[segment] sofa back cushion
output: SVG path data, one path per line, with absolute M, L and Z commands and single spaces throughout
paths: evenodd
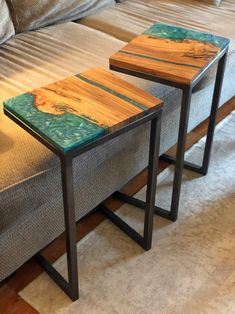
M 31 30 L 35 29 L 56 23 L 75 20 L 93 14 L 97 11 L 110 6 L 114 5 L 115 0 L 6 0 L 9 6 L 11 13 L 12 18 L 14 23 L 16 32 L 22 32 L 27 30 Z
M 11 19 L 7 4 L 6 4 L 5 0 L 0 0 L 0 44 L 7 40 L 8 39 L 13 35 L 14 35 L 14 26 Z

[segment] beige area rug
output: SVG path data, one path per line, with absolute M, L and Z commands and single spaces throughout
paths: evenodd
M 206 177 L 201 177 L 189 171 L 184 171 L 184 176 L 179 219 L 175 224 L 155 216 L 154 225 L 153 245 L 152 250 L 145 252 L 135 243 L 108 221 L 104 222 L 81 241 L 78 245 L 78 252 L 80 283 L 80 300 L 72 303 L 44 272 L 20 293 L 21 297 L 41 313 L 48 314 L 58 313 L 79 314 L 121 313 L 125 314 L 176 313 L 182 314 L 201 313 L 235 313 L 235 111 L 217 126 L 211 162 L 210 171 Z M 160 175 L 157 202 L 165 206 L 169 199 L 172 176 L 172 166 Z M 140 229 L 144 212 L 125 204 L 117 213 L 125 217 L 135 228 Z M 186 155 L 199 163 L 205 139 L 201 139 Z M 62 256 L 55 264 L 62 274 L 66 274 L 66 267 L 65 256 Z M 145 188 L 136 195 L 144 198 Z

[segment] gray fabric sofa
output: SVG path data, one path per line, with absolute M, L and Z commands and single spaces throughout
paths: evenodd
M 234 96 L 235 92 L 235 25 L 233 0 L 225 0 L 219 8 L 206 3 L 193 0 L 126 0 L 112 8 L 75 22 L 69 22 L 19 34 L 0 46 L 0 174 L 0 281 L 8 276 L 27 260 L 61 234 L 64 228 L 59 160 L 49 151 L 25 132 L 3 115 L 2 108 L 3 100 L 84 70 L 89 67 L 100 66 L 108 68 L 108 57 L 137 34 L 156 21 L 161 21 L 215 33 L 230 38 L 231 43 L 221 101 L 221 105 Z M 147 141 L 149 125 L 141 127 L 90 151 L 75 159 L 74 164 L 75 197 L 76 203 L 76 218 L 80 219 L 116 190 L 120 189 L 147 165 Z M 122 75 L 126 79 L 152 93 L 165 102 L 162 124 L 161 143 L 161 154 L 176 143 L 181 95 L 180 90 Z M 202 121 L 208 117 L 214 81 L 208 78 L 193 94 L 189 128 L 191 130 Z

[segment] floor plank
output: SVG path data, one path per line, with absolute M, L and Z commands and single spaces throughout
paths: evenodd
M 12 288 L 8 287 L 8 285 L 4 285 L 4 286 L 0 288 L 0 313 L 5 314 L 38 314 L 38 312 L 32 307 L 27 303 L 19 296 L 17 294 Z
M 0 288 L 0 313 L 5 314 L 11 314 L 15 313 L 20 314 L 34 314 L 38 312 L 32 308 L 32 307 L 19 297 L 17 293 L 21 290 L 37 277 L 42 271 L 41 267 L 32 259 L 31 259 L 18 269 L 12 277 L 4 281 L 4 284 Z M 82 238 L 96 227 L 105 219 L 101 213 L 96 211 L 90 214 L 79 222 L 77 225 L 77 239 L 79 240 Z M 43 254 L 52 262 L 54 261 L 65 252 L 64 235 L 59 237 L 43 250 Z M 147 170 L 143 170 L 140 174 L 133 179 L 124 187 L 123 191 L 131 195 L 135 194 L 138 191 L 146 184 L 147 176 Z M 207 128 L 207 120 L 197 127 L 188 135 L 187 144 L 187 149 L 189 148 L 203 136 L 206 134 Z M 217 122 L 223 120 L 231 111 L 235 110 L 235 97 L 220 108 L 217 117 Z M 107 206 L 114 210 L 119 208 L 122 204 L 122 202 L 109 198 L 106 202 Z M 160 171 L 164 170 L 169 164 L 165 162 L 160 162 Z M 170 154 L 174 154 L 176 148 L 174 147 L 167 152 Z

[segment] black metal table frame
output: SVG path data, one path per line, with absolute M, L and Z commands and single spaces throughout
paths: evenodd
M 219 104 L 225 68 L 228 49 L 228 45 L 218 54 L 208 66 L 203 69 L 190 85 L 182 84 L 162 79 L 137 71 L 112 65 L 110 65 L 110 69 L 126 74 L 142 78 L 148 80 L 171 86 L 181 89 L 183 93 L 181 106 L 179 126 L 177 146 L 176 158 L 165 154 L 161 155 L 160 159 L 165 160 L 171 163 L 175 164 L 175 169 L 173 183 L 172 197 L 170 210 L 168 210 L 155 206 L 155 214 L 172 221 L 177 221 L 178 214 L 183 168 L 191 170 L 206 176 L 208 171 L 211 151 L 213 141 L 214 131 L 216 123 L 216 117 Z M 207 133 L 207 137 L 205 147 L 202 164 L 201 166 L 188 162 L 184 160 L 189 116 L 192 92 L 193 88 L 201 81 L 211 67 L 218 63 L 214 89 Z M 134 197 L 125 195 L 119 192 L 113 194 L 113 196 L 132 205 L 140 207 L 144 209 L 146 205 L 145 202 L 135 199 Z
M 146 250 L 151 249 L 155 198 L 156 190 L 156 182 L 159 154 L 160 130 L 162 107 L 153 109 L 141 117 L 118 130 L 107 134 L 100 138 L 80 148 L 75 149 L 65 154 L 57 147 L 26 124 L 16 116 L 4 108 L 4 113 L 15 122 L 59 157 L 61 164 L 62 188 L 63 195 L 64 215 L 66 242 L 67 259 L 68 281 L 39 253 L 35 255 L 35 259 L 66 294 L 74 301 L 79 298 L 78 270 L 77 266 L 76 229 L 73 177 L 73 169 L 72 164 L 74 158 L 83 153 L 114 138 L 143 124 L 151 121 L 149 153 L 149 166 L 146 199 L 144 225 L 144 234 L 142 236 L 133 229 L 125 222 L 111 211 L 104 206 L 100 206 L 104 213 L 121 229 Z

